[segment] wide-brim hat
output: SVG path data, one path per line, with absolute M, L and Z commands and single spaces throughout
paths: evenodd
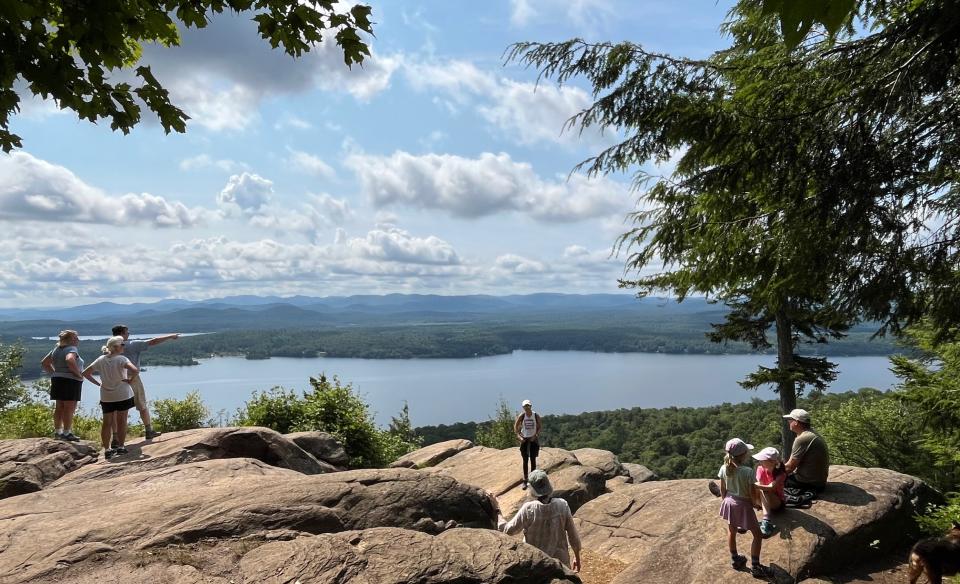
M 553 492 L 553 488 L 545 471 L 543 471 L 538 469 L 531 472 L 529 476 L 528 484 L 531 491 L 536 497 L 543 497 L 551 495 Z

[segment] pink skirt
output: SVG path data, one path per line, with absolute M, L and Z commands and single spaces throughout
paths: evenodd
M 750 499 L 733 496 L 728 494 L 721 502 L 720 511 L 720 516 L 727 521 L 729 525 L 750 531 L 755 527 L 759 530 L 759 524 Z

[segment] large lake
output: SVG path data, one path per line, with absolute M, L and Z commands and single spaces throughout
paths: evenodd
M 337 358 L 246 360 L 240 357 L 213 358 L 191 367 L 150 367 L 142 374 L 148 398 L 184 397 L 191 390 L 198 389 L 216 421 L 219 410 L 232 414 L 257 390 L 265 390 L 277 385 L 299 390 L 309 388 L 308 377 L 325 373 L 351 383 L 373 408 L 378 423 L 384 425 L 401 410 L 404 400 L 409 403 L 412 422 L 418 426 L 491 418 L 501 395 L 517 410 L 521 400 L 529 397 L 540 414 L 555 414 L 637 407 L 699 406 L 747 401 L 754 397 L 774 399 L 773 390 L 745 391 L 736 382 L 759 365 L 774 366 L 774 356 L 740 355 L 672 355 L 641 353 L 612 354 L 608 353 L 518 351 L 509 355 L 467 359 L 374 360 Z M 840 375 L 829 390 L 838 392 L 865 387 L 888 389 L 896 382 L 886 357 L 838 357 Z M 83 407 L 95 408 L 99 396 L 93 384 L 84 384 Z

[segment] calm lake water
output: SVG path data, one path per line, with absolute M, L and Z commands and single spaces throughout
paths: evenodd
M 408 401 L 413 424 L 419 426 L 491 418 L 501 395 L 519 410 L 520 400 L 530 398 L 540 414 L 555 414 L 637 407 L 701 406 L 776 397 L 772 390 L 746 391 L 736 383 L 760 364 L 773 367 L 774 356 L 740 355 L 671 355 L 640 353 L 613 354 L 582 352 L 517 351 L 509 355 L 467 359 L 374 360 L 337 358 L 246 360 L 241 357 L 212 358 L 192 367 L 148 367 L 143 376 L 148 399 L 181 398 L 193 389 L 199 390 L 215 420 L 220 409 L 232 414 L 248 400 L 254 390 L 265 390 L 277 385 L 302 391 L 309 387 L 308 378 L 323 373 L 351 383 L 373 408 L 378 423 L 385 425 Z M 896 381 L 886 357 L 835 357 L 841 372 L 829 391 L 839 392 L 866 387 L 888 390 Z M 83 407 L 95 408 L 98 396 L 94 386 L 84 384 Z M 138 417 L 131 409 L 131 422 Z

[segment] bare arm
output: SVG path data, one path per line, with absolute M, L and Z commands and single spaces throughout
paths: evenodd
M 150 346 L 154 346 L 169 340 L 174 340 L 179 338 L 180 333 L 175 333 L 173 334 L 165 335 L 153 338 L 148 340 L 147 343 Z
M 70 352 L 66 355 L 65 359 L 67 363 L 68 368 L 75 376 L 80 377 L 82 376 L 82 372 L 79 367 L 79 365 L 76 358 L 78 354 Z
M 102 383 L 93 376 L 93 371 L 95 363 L 85 368 L 82 372 L 82 376 L 99 387 Z
M 53 364 L 53 360 L 52 353 L 48 353 L 41 361 L 41 366 L 43 370 L 49 373 L 53 373 L 55 370 Z
M 541 419 L 538 413 L 535 417 L 536 426 L 535 433 L 533 437 L 534 439 L 538 438 L 542 428 Z
M 789 460 L 784 464 L 784 466 L 788 474 L 790 474 L 794 472 L 799 464 L 800 460 L 791 456 Z
M 523 413 L 516 418 L 514 426 L 514 431 L 518 439 L 522 441 L 523 437 L 520 431 L 522 423 Z
M 569 543 L 574 553 L 574 561 L 572 567 L 575 572 L 579 572 L 581 568 L 581 542 L 572 514 L 567 514 L 566 519 L 566 532 Z
M 125 364 L 124 367 L 131 373 L 130 378 L 137 377 L 135 376 L 139 373 L 139 369 L 135 366 L 128 360 Z

